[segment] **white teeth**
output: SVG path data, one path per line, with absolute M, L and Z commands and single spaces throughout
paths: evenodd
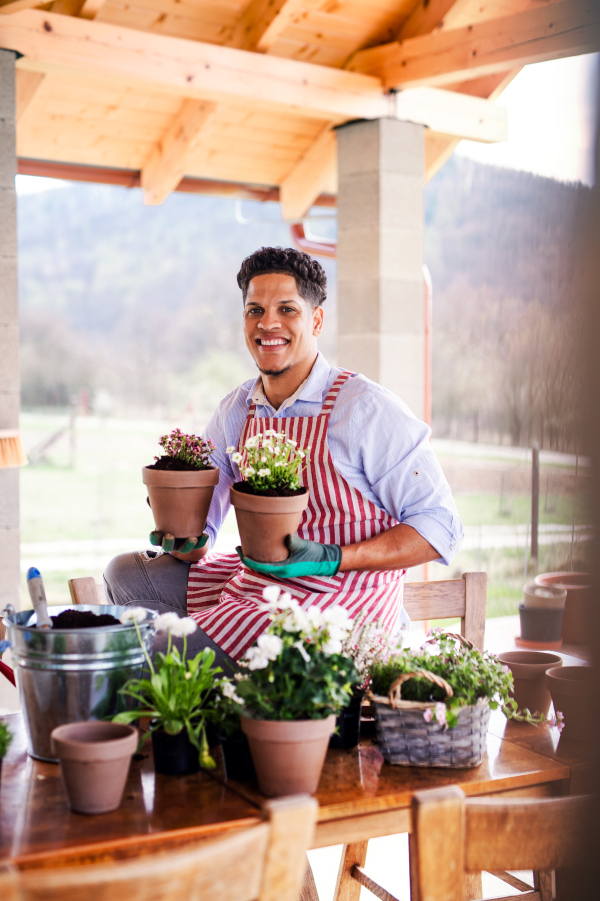
M 261 346 L 267 346 L 282 345 L 288 342 L 283 339 L 274 339 L 270 340 L 264 339 L 260 339 Z

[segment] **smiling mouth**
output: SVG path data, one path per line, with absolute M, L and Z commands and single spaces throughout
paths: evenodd
M 264 347 L 279 346 L 283 346 L 289 343 L 288 339 L 278 337 L 278 338 L 269 339 L 265 338 L 257 338 L 256 343 L 260 346 Z

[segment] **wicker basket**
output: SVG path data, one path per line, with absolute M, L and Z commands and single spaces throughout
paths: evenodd
M 443 727 L 434 718 L 429 722 L 424 721 L 423 714 L 426 709 L 435 709 L 435 703 L 401 700 L 401 684 L 413 677 L 425 678 L 444 689 L 448 696 L 453 696 L 452 688 L 444 679 L 424 670 L 401 675 L 391 686 L 388 698 L 369 694 L 376 717 L 376 727 L 379 746 L 386 761 L 391 764 L 411 766 L 466 768 L 478 766 L 482 762 L 485 752 L 490 710 L 488 698 L 482 698 L 476 705 L 462 708 L 458 713 L 458 724 L 452 729 Z

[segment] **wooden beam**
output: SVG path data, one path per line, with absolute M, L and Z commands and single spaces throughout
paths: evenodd
M 160 144 L 156 146 L 141 173 L 141 183 L 144 193 L 144 203 L 151 205 L 161 204 L 171 191 L 175 190 L 185 173 L 185 166 L 190 154 L 197 149 L 200 142 L 210 131 L 214 122 L 217 106 L 212 103 L 204 103 L 191 99 L 186 99 L 161 140 Z
M 217 101 L 237 97 L 274 109 L 283 109 L 299 115 L 339 122 L 352 118 L 377 118 L 390 114 L 390 98 L 384 95 L 378 78 L 318 65 L 120 27 L 106 23 L 34 10 L 25 10 L 0 19 L 0 46 L 16 50 L 33 60 L 73 69 L 98 72 L 142 81 L 152 90 L 164 90 L 184 96 Z
M 13 14 L 22 10 L 38 7 L 44 4 L 44 0 L 0 0 L 0 14 Z
M 507 109 L 485 99 L 451 91 L 447 91 L 429 87 L 419 87 L 401 91 L 394 95 L 395 101 L 394 116 L 399 119 L 425 125 L 434 131 L 478 141 L 487 142 L 505 141 L 508 137 L 508 124 Z
M 335 132 L 327 127 L 312 144 L 280 185 L 280 194 L 283 218 L 288 221 L 302 219 L 326 186 L 335 178 L 337 171 L 337 144 Z
M 84 2 L 79 13 L 80 17 L 88 19 L 94 19 L 102 8 L 106 5 L 106 0 L 84 0 Z
M 252 0 L 224 42 L 225 46 L 266 53 L 276 41 L 295 13 L 305 4 L 305 0 Z
M 33 100 L 45 78 L 45 74 L 20 69 L 16 69 L 16 119 L 17 125 L 22 122 L 26 111 Z
M 489 20 L 476 25 L 408 39 L 359 52 L 350 63 L 349 70 L 377 76 L 382 79 L 385 89 L 419 85 L 440 86 L 533 63 L 593 52 L 600 49 L 600 9 L 596 0 L 566 0 L 502 18 Z
M 457 15 L 472 0 L 420 0 L 400 28 L 396 37 L 396 41 L 403 41 L 409 38 L 430 33 L 446 24 L 446 20 Z

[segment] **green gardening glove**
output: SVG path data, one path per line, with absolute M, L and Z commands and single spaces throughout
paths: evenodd
M 205 531 L 200 538 L 192 537 L 181 539 L 175 539 L 173 535 L 159 531 L 151 531 L 149 538 L 151 544 L 155 546 L 162 546 L 164 553 L 169 553 L 173 550 L 179 553 L 186 554 L 204 547 L 209 537 Z
M 249 568 L 258 572 L 284 579 L 314 575 L 331 576 L 336 575 L 339 570 L 342 554 L 341 547 L 336 544 L 323 544 L 303 539 L 295 535 L 287 535 L 285 541 L 290 553 L 289 557 L 283 561 L 272 563 L 262 563 L 243 556 L 241 547 L 235 548 L 243 563 Z

